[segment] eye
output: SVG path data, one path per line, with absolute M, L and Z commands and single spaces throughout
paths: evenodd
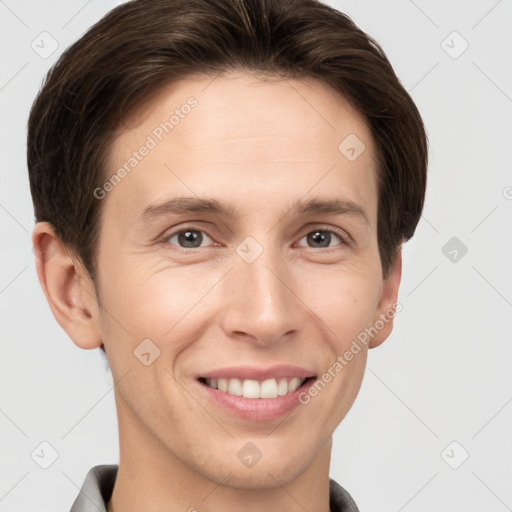
M 182 248 L 187 249 L 193 249 L 201 247 L 202 242 L 206 240 L 213 240 L 203 231 L 194 229 L 190 229 L 186 228 L 178 231 L 165 238 L 166 242 L 173 245 L 177 245 Z
M 313 248 L 327 248 L 332 247 L 331 242 L 337 240 L 340 242 L 333 246 L 340 245 L 342 246 L 348 243 L 347 237 L 340 234 L 331 229 L 318 229 L 311 231 L 307 234 L 301 240 L 305 239 L 309 246 Z

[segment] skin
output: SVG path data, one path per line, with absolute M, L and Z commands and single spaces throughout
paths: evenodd
M 314 80 L 261 79 L 247 73 L 232 73 L 216 77 L 195 77 L 167 86 L 128 118 L 111 148 L 109 175 L 116 171 L 169 114 L 193 96 L 199 104 L 104 198 L 98 253 L 99 306 L 94 285 L 76 257 L 64 248 L 48 223 L 37 223 L 33 236 L 39 280 L 55 317 L 77 346 L 90 350 L 104 343 L 114 379 L 120 443 L 119 471 L 109 509 L 117 512 L 185 510 L 215 511 L 266 510 L 325 512 L 329 511 L 329 474 L 332 434 L 351 407 L 359 391 L 367 359 L 367 347 L 363 348 L 314 399 L 279 420 L 254 422 L 230 416 L 209 400 L 194 379 L 198 373 L 236 365 L 267 367 L 276 363 L 299 365 L 322 375 L 363 331 L 396 303 L 401 273 L 400 251 L 387 279 L 383 279 L 377 241 L 377 185 L 374 142 L 364 118 L 336 92 Z M 137 219 L 146 207 L 176 196 L 209 197 L 239 209 L 232 218 L 205 212 L 164 215 L 144 223 Z M 294 201 L 314 198 L 350 200 L 364 210 L 367 218 L 355 213 L 299 215 L 292 208 Z M 355 161 L 349 161 L 337 148 L 349 134 L 356 134 L 367 148 Z M 235 249 L 249 235 L 264 249 L 261 255 L 249 265 Z M 200 230 L 204 239 L 187 253 L 181 253 L 177 233 L 185 228 Z M 133 354 L 143 339 L 151 339 L 161 355 L 146 367 Z M 247 442 L 255 444 L 263 457 L 249 469 L 236 456 Z M 329 227 L 345 237 L 333 235 L 326 248 L 306 235 Z M 390 320 L 368 344 L 371 349 L 384 342 L 393 328 Z

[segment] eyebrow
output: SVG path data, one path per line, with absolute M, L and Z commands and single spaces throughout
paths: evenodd
M 233 204 L 229 203 L 225 205 L 213 198 L 184 197 L 175 197 L 158 204 L 153 204 L 148 206 L 141 212 L 137 218 L 137 223 L 145 223 L 158 218 L 172 214 L 205 213 L 232 218 L 234 218 L 241 213 Z M 296 200 L 288 210 L 282 215 L 285 215 L 292 211 L 303 216 L 310 216 L 316 214 L 341 215 L 353 215 L 361 217 L 370 226 L 368 214 L 363 207 L 352 201 L 340 199 L 327 199 L 319 197 L 315 197 L 306 201 L 302 200 Z

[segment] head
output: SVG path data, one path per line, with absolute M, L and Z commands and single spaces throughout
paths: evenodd
M 213 480 L 231 472 L 231 486 L 248 487 L 288 481 L 313 463 L 356 398 L 364 372 L 367 350 L 381 344 L 391 332 L 401 273 L 401 244 L 413 235 L 422 210 L 426 185 L 427 139 L 418 110 L 392 70 L 383 50 L 345 15 L 315 0 L 241 0 L 135 1 L 117 7 L 64 52 L 47 77 L 31 111 L 28 130 L 28 168 L 37 224 L 33 235 L 40 281 L 55 317 L 79 348 L 105 348 L 115 382 L 121 444 L 135 437 L 181 461 L 185 467 Z M 307 368 L 318 382 L 365 331 L 374 328 L 360 348 L 314 397 L 282 418 L 251 421 L 225 413 L 204 393 L 204 377 L 226 367 L 286 364 Z M 250 440 L 264 456 L 253 469 L 242 465 L 237 454 Z

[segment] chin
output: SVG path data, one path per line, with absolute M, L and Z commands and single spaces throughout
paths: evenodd
M 239 466 L 231 468 L 232 472 L 223 480 L 221 485 L 231 488 L 243 490 L 259 490 L 280 487 L 287 484 L 297 478 L 302 471 L 293 461 L 285 461 L 281 464 L 275 465 L 264 464 L 260 461 L 257 465 L 251 468 L 240 468 Z M 290 468 L 294 468 L 293 472 Z
M 292 446 L 282 446 L 282 449 L 272 449 L 268 446 L 262 449 L 261 457 L 252 465 L 241 462 L 237 456 L 239 447 L 232 457 L 227 457 L 221 453 L 210 459 L 210 465 L 195 468 L 206 477 L 224 487 L 245 490 L 258 490 L 278 487 L 286 485 L 300 476 L 311 464 L 315 457 L 314 453 L 308 454 L 299 452 Z M 258 438 L 253 443 L 258 444 Z

